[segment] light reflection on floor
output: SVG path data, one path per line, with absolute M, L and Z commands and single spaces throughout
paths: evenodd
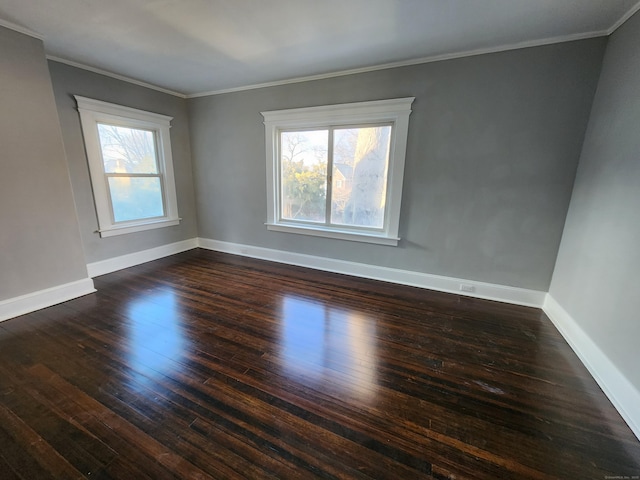
M 170 291 L 159 291 L 145 296 L 131 303 L 127 312 L 129 333 L 129 354 L 128 363 L 132 368 L 133 372 L 144 373 L 147 377 L 165 374 L 180 367 L 176 360 L 180 360 L 184 353 L 184 349 L 188 347 L 181 325 L 181 321 L 174 293 Z M 145 381 L 138 377 L 138 381 Z
M 376 391 L 376 330 L 375 321 L 359 312 L 341 310 L 334 307 L 329 307 L 317 301 L 294 296 L 285 296 L 282 301 L 281 318 L 281 350 L 280 357 L 284 374 L 296 381 L 314 387 L 330 386 L 346 395 L 355 396 L 361 400 L 368 400 L 374 398 Z

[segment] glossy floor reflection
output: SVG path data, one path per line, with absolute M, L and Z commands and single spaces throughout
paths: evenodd
M 183 331 L 183 320 L 180 316 L 175 294 L 172 290 L 164 290 L 159 292 L 147 293 L 131 301 L 126 312 L 126 329 L 127 363 L 132 372 L 139 381 L 147 384 L 156 376 L 167 375 L 172 370 L 181 370 L 181 361 L 189 351 L 189 346 Z M 143 372 L 145 375 L 136 375 Z
M 640 444 L 567 344 L 541 310 L 457 296 L 206 251 L 195 250 L 96 278 L 96 293 L 0 324 L 0 480 L 89 478 L 138 480 L 181 479 L 419 479 L 456 480 L 613 478 L 640 474 Z
M 361 400 L 375 399 L 376 389 L 376 327 L 375 320 L 356 311 L 346 311 L 331 307 L 316 300 L 288 295 L 282 299 L 280 320 L 281 330 L 281 348 L 280 359 L 284 374 L 295 380 L 310 386 L 320 387 L 329 385 L 345 395 L 355 395 Z

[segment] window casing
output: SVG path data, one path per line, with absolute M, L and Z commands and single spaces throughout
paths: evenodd
M 169 131 L 171 117 L 104 102 L 75 95 L 81 120 L 98 220 L 100 237 L 107 237 L 175 225 L 179 224 Z
M 397 246 L 400 209 L 409 118 L 414 97 L 397 99 L 263 112 L 265 128 L 267 173 L 267 226 L 269 230 Z

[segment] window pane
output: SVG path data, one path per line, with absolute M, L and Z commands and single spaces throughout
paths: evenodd
M 339 129 L 334 129 L 334 144 L 332 182 L 331 224 L 336 224 L 377 228 L 383 228 L 386 196 L 391 126 Z
M 154 133 L 150 131 L 98 123 L 98 128 L 105 173 L 139 173 L 154 174 L 158 173 Z
M 311 221 L 324 223 L 326 219 L 326 191 L 328 136 L 328 130 L 311 131 L 281 132 L 281 139 L 281 213 L 282 219 Z
M 160 178 L 156 177 L 110 177 L 108 178 L 115 223 L 118 222 L 164 216 L 164 211 Z

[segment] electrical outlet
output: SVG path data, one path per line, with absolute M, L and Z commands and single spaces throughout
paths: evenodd
M 465 284 L 460 284 L 459 289 L 463 292 L 473 292 L 475 291 L 475 287 L 473 285 Z

